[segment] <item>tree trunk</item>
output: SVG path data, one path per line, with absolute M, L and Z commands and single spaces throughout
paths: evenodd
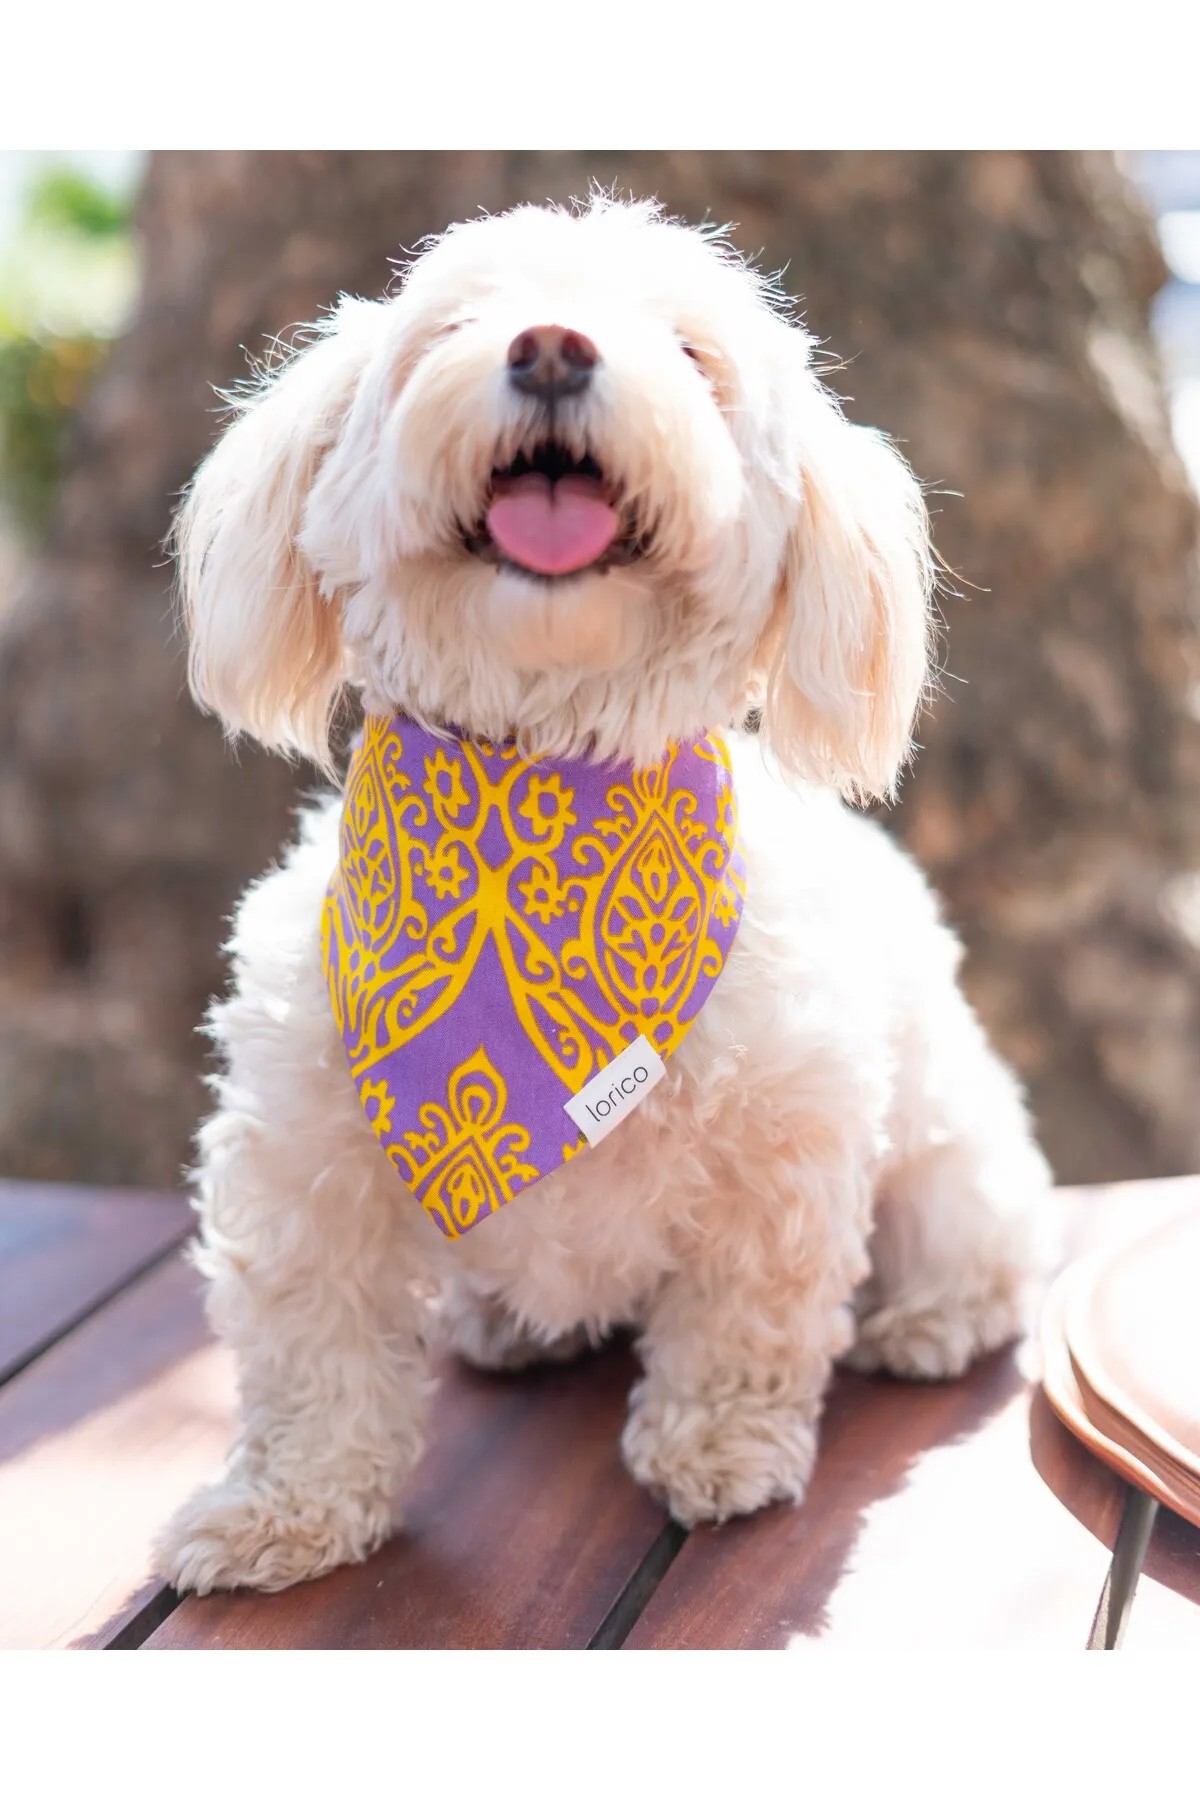
M 787 271 L 812 327 L 850 365 L 834 379 L 855 418 L 890 430 L 933 489 L 939 549 L 957 575 L 942 600 L 948 635 L 942 691 L 921 733 L 925 749 L 890 820 L 928 868 L 968 946 L 967 983 L 997 1041 L 1029 1080 L 1045 1145 L 1064 1179 L 1099 1179 L 1200 1167 L 1200 746 L 1194 504 L 1170 442 L 1146 312 L 1163 273 L 1149 224 L 1110 158 L 1051 154 L 215 153 L 153 156 L 139 209 L 145 272 L 138 314 L 102 372 L 82 416 L 51 542 L 0 627 L 0 1171 L 88 1180 L 173 1181 L 200 1108 L 198 1016 L 217 982 L 220 926 L 244 881 L 271 861 L 287 831 L 296 773 L 245 749 L 236 762 L 187 699 L 163 552 L 171 505 L 218 426 L 212 388 L 238 380 L 250 350 L 349 291 L 381 292 L 400 246 L 480 209 L 583 191 L 592 178 L 659 197 L 686 217 L 736 219 L 740 244 Z

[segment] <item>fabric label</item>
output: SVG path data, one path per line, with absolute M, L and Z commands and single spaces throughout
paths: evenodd
M 564 1110 L 583 1133 L 590 1145 L 597 1145 L 631 1112 L 661 1079 L 666 1071 L 664 1061 L 644 1037 L 638 1037 L 577 1094 L 565 1103 Z

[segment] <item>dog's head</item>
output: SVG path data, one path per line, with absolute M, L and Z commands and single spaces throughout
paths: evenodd
M 656 759 L 668 742 L 763 709 L 763 728 L 786 767 L 854 794 L 888 793 L 904 760 L 926 670 L 930 569 L 925 509 L 908 467 L 878 434 L 847 423 L 811 368 L 811 341 L 767 286 L 716 238 L 664 220 L 654 207 L 597 201 L 581 212 L 527 207 L 451 229 L 412 265 L 398 295 L 382 301 L 344 300 L 308 346 L 258 388 L 200 470 L 177 523 L 193 692 L 233 730 L 325 762 L 331 712 L 343 683 L 357 683 L 369 711 L 399 711 L 496 739 L 516 734 L 526 750 Z

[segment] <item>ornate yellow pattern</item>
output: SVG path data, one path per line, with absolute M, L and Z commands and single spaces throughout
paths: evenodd
M 674 747 L 655 768 L 528 762 L 511 746 L 435 738 L 406 719 L 368 718 L 348 774 L 339 860 L 325 903 L 321 928 L 331 1001 L 364 1109 L 391 1161 L 447 1235 L 456 1236 L 564 1159 L 562 1103 L 640 1035 L 665 1058 L 681 1041 L 722 968 L 738 926 L 744 886 L 727 749 L 717 736 Z
M 418 1109 L 421 1129 L 406 1132 L 388 1148 L 389 1159 L 448 1237 L 457 1237 L 492 1208 L 497 1191 L 508 1201 L 519 1186 L 538 1180 L 539 1170 L 521 1157 L 529 1149 L 529 1131 L 504 1119 L 508 1101 L 505 1083 L 481 1049 L 452 1072 L 445 1107 L 428 1101 Z

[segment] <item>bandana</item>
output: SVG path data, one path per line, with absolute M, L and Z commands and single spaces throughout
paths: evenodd
M 728 750 L 718 734 L 675 745 L 655 766 L 523 758 L 515 747 L 429 733 L 405 717 L 368 717 L 349 765 L 337 863 L 322 910 L 322 946 L 331 1002 L 361 1104 L 388 1159 L 444 1233 L 454 1239 L 599 1138 L 640 1101 L 699 1014 L 720 975 L 736 937 L 745 887 Z

